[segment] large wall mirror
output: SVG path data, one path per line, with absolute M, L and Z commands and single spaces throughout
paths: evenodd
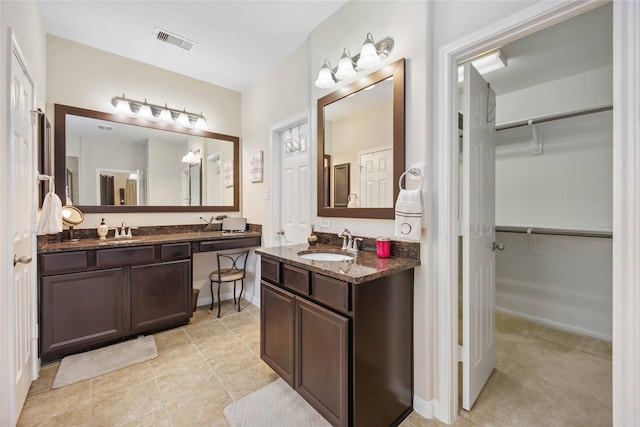
M 167 212 L 190 211 L 239 211 L 239 138 L 185 127 L 55 104 L 55 173 L 56 191 L 62 201 L 69 200 L 84 212 Z
M 323 97 L 318 100 L 318 217 L 342 217 L 394 219 L 394 202 L 399 192 L 398 181 L 405 167 L 404 59 L 401 59 L 357 81 Z

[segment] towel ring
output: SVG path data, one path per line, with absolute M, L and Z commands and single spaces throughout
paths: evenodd
M 402 186 L 402 181 L 405 176 L 405 175 L 409 174 L 420 178 L 421 179 L 420 188 L 417 190 L 422 190 L 424 183 L 424 179 L 419 169 L 414 168 L 410 168 L 402 173 L 399 179 L 398 185 L 401 190 L 405 190 Z

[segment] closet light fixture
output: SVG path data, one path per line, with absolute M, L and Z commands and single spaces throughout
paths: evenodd
M 354 77 L 359 72 L 379 65 L 382 60 L 388 57 L 394 46 L 394 40 L 388 37 L 381 40 L 377 43 L 374 42 L 372 34 L 368 33 L 363 44 L 360 53 L 352 57 L 348 49 L 344 47 L 337 69 L 332 68 L 330 63 L 326 58 L 319 72 L 317 80 L 315 82 L 316 87 L 324 89 L 333 87 L 338 81 Z
M 146 99 L 143 101 L 139 101 L 128 98 L 123 95 L 112 98 L 111 102 L 118 112 L 125 114 L 134 114 L 146 119 L 179 124 L 183 126 L 206 130 L 207 128 L 206 120 L 202 114 L 187 112 L 185 108 L 181 110 L 168 107 L 165 102 L 164 106 L 148 103 Z
M 200 149 L 195 149 L 197 150 L 191 150 L 189 151 L 183 156 L 181 161 L 184 163 L 190 163 L 188 164 L 196 163 L 199 159 Z
M 483 75 L 496 70 L 507 67 L 508 63 L 508 59 L 500 49 L 498 49 L 485 55 L 472 59 L 470 62 L 479 73 Z M 458 67 L 458 82 L 462 82 L 464 78 L 464 70 L 462 65 Z

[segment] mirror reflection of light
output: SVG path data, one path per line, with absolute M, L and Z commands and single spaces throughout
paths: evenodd
M 62 216 L 65 218 L 70 218 L 72 213 L 70 210 L 64 209 L 62 211 Z

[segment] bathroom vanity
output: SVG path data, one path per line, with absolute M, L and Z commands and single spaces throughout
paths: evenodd
M 77 242 L 46 243 L 39 248 L 39 293 L 40 357 L 44 363 L 70 354 L 88 350 L 131 336 L 186 324 L 192 314 L 192 254 L 200 252 L 261 246 L 261 232 L 248 232 L 231 235 L 215 232 L 176 233 L 142 236 L 127 240 L 82 239 Z
M 310 249 L 306 244 L 255 250 L 261 257 L 261 358 L 334 426 L 364 426 L 368 427 L 398 425 L 412 410 L 413 390 L 413 270 L 420 260 L 401 258 L 378 259 L 372 252 L 360 252 L 354 260 L 332 262 L 303 259 L 297 253 Z M 314 250 L 336 250 L 331 247 L 314 246 Z

